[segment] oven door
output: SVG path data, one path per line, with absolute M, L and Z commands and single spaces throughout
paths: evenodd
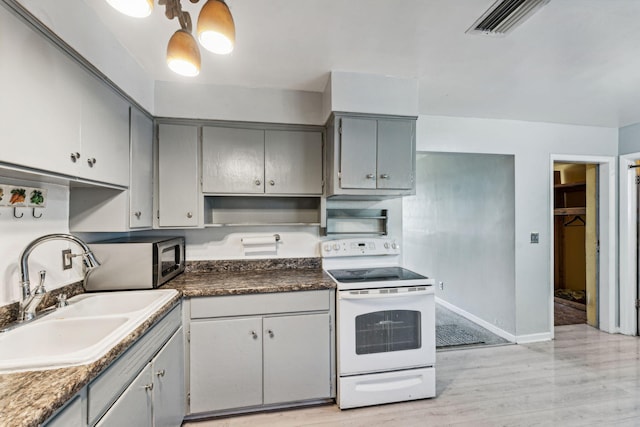
M 435 365 L 435 305 L 433 288 L 428 286 L 408 287 L 344 291 L 338 291 L 338 369 L 341 376 L 375 372 L 380 372 Z

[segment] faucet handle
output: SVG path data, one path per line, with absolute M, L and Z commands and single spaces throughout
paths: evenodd
M 45 270 L 41 270 L 40 272 L 39 270 L 40 279 L 39 284 L 37 288 L 34 293 L 37 294 L 44 294 L 46 291 L 44 287 L 45 278 L 46 276 L 46 272 Z
M 67 300 L 67 294 L 64 293 L 57 296 L 57 302 L 56 306 L 57 308 L 61 308 L 69 305 L 69 303 Z

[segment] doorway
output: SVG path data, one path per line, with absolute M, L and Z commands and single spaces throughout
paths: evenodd
M 588 323 L 592 327 L 599 327 L 598 310 L 598 267 L 599 263 L 598 214 L 598 164 L 553 162 L 554 216 L 554 293 L 553 298 L 554 326 Z

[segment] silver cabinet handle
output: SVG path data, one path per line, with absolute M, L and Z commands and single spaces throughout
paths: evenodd
M 164 377 L 166 372 L 165 371 L 164 369 L 163 369 L 159 371 L 155 374 L 159 377 Z
M 258 339 L 258 335 L 256 331 L 251 331 L 250 334 L 251 334 L 253 339 L 256 340 L 254 339 Z
M 192 218 L 193 216 L 192 212 L 187 212 L 186 216 L 188 217 L 186 218 Z
M 80 153 L 78 152 L 72 152 L 70 155 L 71 160 L 72 162 L 76 162 L 80 157 Z
M 153 383 L 149 383 L 151 384 L 146 384 L 144 387 L 144 388 L 146 391 L 150 391 L 153 390 Z
M 373 174 L 367 174 L 366 177 L 368 179 L 375 179 L 375 175 Z
M 136 216 L 139 220 L 141 216 L 141 211 L 138 211 L 133 214 Z
M 255 180 L 255 184 L 256 186 L 260 186 L 261 185 L 261 181 L 259 180 Z
M 382 179 L 389 179 L 389 175 L 387 174 L 381 174 L 380 177 Z
M 274 334 L 273 330 L 269 329 L 268 331 L 267 329 L 267 332 L 270 338 L 274 338 Z
M 88 165 L 91 167 L 93 167 L 96 163 L 97 162 L 95 158 L 91 158 L 87 160 Z
M 272 187 L 273 186 L 275 185 L 275 181 L 274 180 L 270 180 L 269 183 Z

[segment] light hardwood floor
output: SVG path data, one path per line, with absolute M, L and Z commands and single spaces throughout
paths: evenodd
M 521 345 L 514 345 L 443 352 L 437 353 L 437 398 L 341 411 L 334 405 L 244 416 L 184 424 L 189 427 L 242 426 L 425 426 L 452 425 L 483 426 L 640 426 L 640 338 L 603 333 L 584 324 L 556 327 L 554 341 Z

